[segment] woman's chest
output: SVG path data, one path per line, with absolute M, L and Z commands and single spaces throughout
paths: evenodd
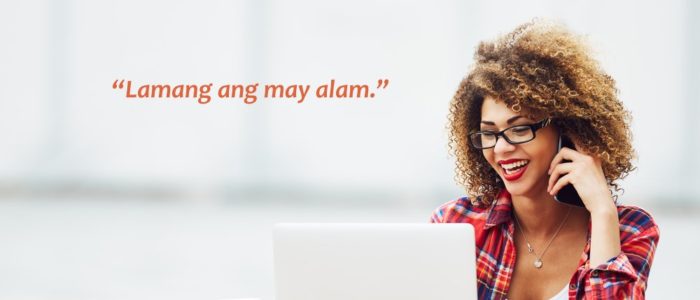
M 535 263 L 542 252 L 535 249 L 532 253 L 528 251 L 527 246 L 523 247 L 516 247 L 516 258 L 513 271 L 508 290 L 508 299 L 548 299 L 559 293 L 564 287 L 568 288 L 571 278 L 577 270 L 586 241 L 577 236 L 571 236 L 551 245 L 540 259 L 541 264 Z M 518 245 L 526 245 L 526 243 L 522 243 Z M 539 269 L 536 265 L 540 265 Z

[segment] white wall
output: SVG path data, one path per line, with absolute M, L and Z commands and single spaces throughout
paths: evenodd
M 141 189 L 153 186 L 198 194 L 222 195 L 226 192 L 258 188 L 283 194 L 290 190 L 364 193 L 369 190 L 392 195 L 397 199 L 459 195 L 463 192 L 454 182 L 453 159 L 447 157 L 446 119 L 448 103 L 459 81 L 465 74 L 477 42 L 505 32 L 537 15 L 562 19 L 575 31 L 589 35 L 604 66 L 617 81 L 624 103 L 633 112 L 635 145 L 639 154 L 638 170 L 624 182 L 626 202 L 697 201 L 699 192 L 692 183 L 700 182 L 700 159 L 693 158 L 700 132 L 688 128 L 699 110 L 688 101 L 697 85 L 689 79 L 688 64 L 694 61 L 690 26 L 691 6 L 682 1 L 619 1 L 542 1 L 525 4 L 518 1 L 347 2 L 305 1 L 122 1 L 117 3 L 82 1 L 26 1 L 1 5 L 0 24 L 4 47 L 0 47 L 0 129 L 5 138 L 0 141 L 0 182 L 30 190 L 66 186 L 98 186 L 107 189 Z M 248 106 L 236 100 L 199 105 L 195 101 L 127 100 L 110 86 L 114 80 L 121 78 L 154 83 L 223 83 L 268 82 L 317 84 L 330 79 L 374 83 L 379 78 L 390 78 L 390 86 L 373 100 L 320 101 L 312 98 L 301 104 L 269 99 Z

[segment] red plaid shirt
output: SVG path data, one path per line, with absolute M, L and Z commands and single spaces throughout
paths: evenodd
M 576 272 L 571 276 L 568 293 L 569 299 L 643 299 L 652 262 L 659 237 L 659 229 L 650 214 L 643 209 L 633 206 L 617 205 L 620 227 L 621 253 L 594 268 L 589 267 L 591 220 L 588 225 L 588 241 L 582 254 Z M 450 201 L 440 206 L 432 213 L 431 223 L 471 223 L 475 229 L 478 299 L 506 299 L 512 274 L 515 266 L 516 250 L 513 240 L 514 226 L 511 211 L 511 196 L 504 189 L 490 206 L 479 206 L 474 204 L 466 197 Z

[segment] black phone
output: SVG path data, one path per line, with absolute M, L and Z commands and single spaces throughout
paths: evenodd
M 585 207 L 585 206 L 578 193 L 572 184 L 568 184 L 561 189 L 560 189 L 554 197 L 558 201 L 567 204 L 576 206 Z M 560 134 L 559 138 L 558 147 L 559 152 L 563 146 L 571 149 L 576 150 L 576 149 L 572 141 L 566 136 Z M 569 160 L 563 160 L 563 162 L 572 162 Z

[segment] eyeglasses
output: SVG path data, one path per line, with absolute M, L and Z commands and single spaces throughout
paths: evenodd
M 498 132 L 490 131 L 479 131 L 469 134 L 469 138 L 472 146 L 478 149 L 486 149 L 495 147 L 499 136 L 503 136 L 506 141 L 511 144 L 520 144 L 528 142 L 534 139 L 536 131 L 550 124 L 550 119 L 546 119 L 533 124 L 513 126 Z

